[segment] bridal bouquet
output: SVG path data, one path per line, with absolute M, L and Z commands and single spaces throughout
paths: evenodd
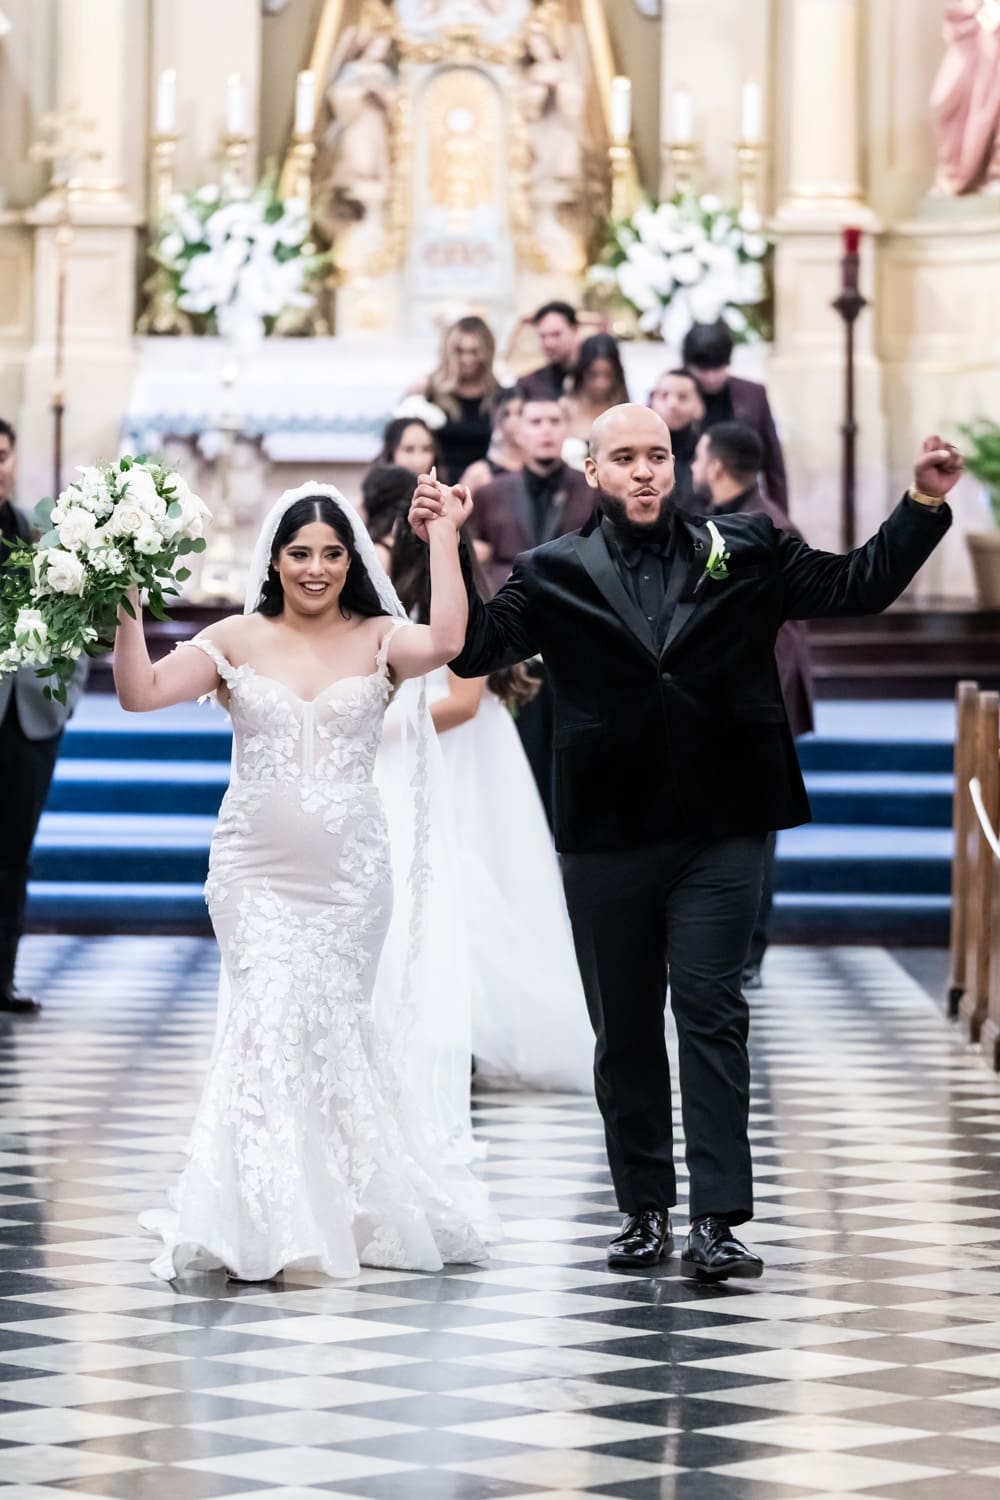
M 621 298 L 637 314 L 639 330 L 679 345 L 691 324 L 725 321 L 739 343 L 768 339 L 770 300 L 769 270 L 772 246 L 758 212 L 728 208 L 714 195 L 684 194 L 663 202 L 641 204 L 629 218 L 608 222 L 605 247 L 598 263 L 588 268 L 588 285 Z
M 309 208 L 297 198 L 281 199 L 272 173 L 253 193 L 226 197 L 217 185 L 208 185 L 192 193 L 173 195 L 151 252 L 169 279 L 169 293 L 178 310 L 193 316 L 202 331 L 250 341 L 272 332 L 279 317 L 294 310 L 313 310 L 317 304 L 312 286 L 329 264 L 329 256 L 318 253 L 312 243 Z
M 95 655 L 111 648 L 119 605 L 133 613 L 127 595 L 134 589 L 147 590 L 150 610 L 157 619 L 166 619 L 165 601 L 191 573 L 177 563 L 184 555 L 204 551 L 207 508 L 176 471 L 154 462 L 123 457 L 117 464 L 82 468 L 77 479 L 54 500 L 42 501 L 34 517 L 44 533 L 34 546 L 18 545 L 10 554 L 0 594 L 0 677 L 25 665 L 52 679 L 50 694 L 64 702 L 76 660 L 84 653 Z

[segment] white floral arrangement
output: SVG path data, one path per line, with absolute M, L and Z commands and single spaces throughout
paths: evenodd
M 149 608 L 156 618 L 167 619 L 165 602 L 191 574 L 177 563 L 185 555 L 205 551 L 205 528 L 210 512 L 178 472 L 158 463 L 124 457 L 115 465 L 81 467 L 78 478 L 54 500 L 46 500 L 36 509 L 35 522 L 45 532 L 35 545 L 17 544 L 7 561 L 0 598 L 0 677 L 28 665 L 51 679 L 49 694 L 65 702 L 67 685 L 81 654 L 97 655 L 111 648 L 120 605 L 133 612 L 127 596 L 135 589 L 148 591 Z
M 678 346 L 692 324 L 725 321 L 737 342 L 756 342 L 770 338 L 770 262 L 772 245 L 759 212 L 726 207 L 717 196 L 687 194 L 658 203 L 645 202 L 627 219 L 608 222 L 605 249 L 586 275 L 589 286 L 624 301 L 637 315 L 639 331 Z
M 281 199 L 273 173 L 266 176 L 255 192 L 227 197 L 217 185 L 209 185 L 189 194 L 173 195 L 150 253 L 169 278 L 168 295 L 179 311 L 190 316 L 199 332 L 216 333 L 241 341 L 256 340 L 273 332 L 280 317 L 294 310 L 304 311 L 316 309 L 315 286 L 330 263 L 330 255 L 319 253 L 311 241 L 312 226 L 307 205 L 297 198 Z

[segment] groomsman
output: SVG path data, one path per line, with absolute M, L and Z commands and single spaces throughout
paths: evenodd
M 695 501 L 711 518 L 759 513 L 768 516 L 777 528 L 803 541 L 802 535 L 783 511 L 762 495 L 758 478 L 764 459 L 760 438 L 751 428 L 736 422 L 720 424 L 698 439 L 692 469 Z M 776 633 L 775 656 L 786 715 L 793 739 L 813 730 L 813 687 L 807 630 L 803 621 L 786 620 Z M 761 988 L 761 966 L 768 946 L 770 920 L 773 906 L 776 851 L 776 835 L 772 832 L 767 836 L 761 901 L 743 973 L 743 990 Z
M 684 365 L 693 371 L 702 393 L 706 410 L 703 426 L 708 429 L 722 422 L 738 421 L 754 429 L 761 441 L 763 452 L 761 475 L 766 496 L 783 512 L 788 512 L 787 478 L 782 448 L 765 387 L 760 383 L 730 375 L 730 367 L 734 346 L 732 335 L 724 322 L 713 324 L 694 324 L 682 343 Z
M 0 680 L 0 1012 L 28 1014 L 38 1010 L 38 1002 L 14 991 L 14 975 L 17 950 L 23 927 L 31 850 L 52 779 L 63 729 L 84 687 L 88 664 L 82 657 L 68 690 L 66 706 L 44 696 L 45 679 L 25 668 Z M 4 570 L 11 545 L 32 540 L 32 529 L 27 514 L 13 505 L 16 476 L 16 433 L 10 422 L 0 421 L 0 576 Z
M 565 393 L 568 378 L 576 365 L 578 337 L 578 319 L 576 311 L 571 304 L 561 301 L 552 301 L 539 308 L 531 320 L 548 363 L 522 377 L 518 382 L 517 389 L 524 399 L 546 397 L 557 399 Z
M 699 504 L 692 478 L 692 466 L 705 418 L 705 404 L 695 375 L 687 369 L 673 369 L 660 375 L 649 395 L 648 406 L 663 419 L 670 431 L 675 463 L 675 480 L 674 499 L 677 506 L 684 510 L 697 509 Z

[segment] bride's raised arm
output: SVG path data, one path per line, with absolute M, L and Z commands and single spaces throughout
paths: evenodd
M 426 524 L 431 584 L 430 621 L 427 626 L 415 625 L 395 632 L 388 646 L 388 662 L 397 680 L 419 676 L 447 663 L 460 653 L 464 645 L 468 621 L 468 601 L 459 558 L 458 534 L 472 510 L 472 501 L 466 486 L 450 487 L 438 482 L 433 472 L 428 476 L 421 476 L 415 498 L 431 499 L 440 508 L 437 518 Z
M 128 711 L 143 712 L 198 698 L 217 689 L 219 682 L 218 670 L 210 657 L 200 650 L 177 650 L 155 665 L 151 663 L 145 639 L 141 604 L 136 590 L 130 597 L 135 616 L 122 607 L 119 611 L 114 652 L 114 681 L 120 704 Z M 218 634 L 224 622 L 212 629 Z

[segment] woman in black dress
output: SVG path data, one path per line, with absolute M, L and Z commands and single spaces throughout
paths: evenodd
M 449 483 L 457 483 L 472 464 L 486 457 L 492 436 L 492 409 L 499 390 L 499 384 L 493 370 L 495 343 L 493 335 L 483 318 L 469 315 L 458 320 L 445 333 L 439 366 L 417 392 L 444 412 L 446 421 L 435 433 L 442 456 L 444 475 Z

